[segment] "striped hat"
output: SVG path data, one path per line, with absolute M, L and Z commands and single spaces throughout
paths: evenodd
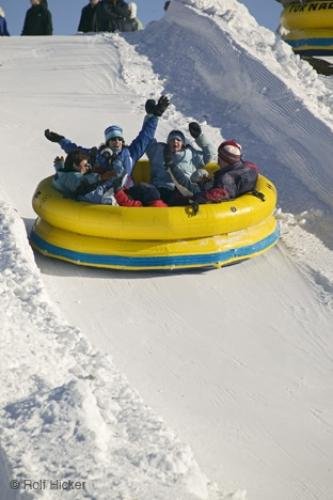
M 104 132 L 105 137 L 105 141 L 107 142 L 111 139 L 117 137 L 123 138 L 123 129 L 120 127 L 116 125 L 112 125 L 112 126 L 107 127 Z
M 218 148 L 218 157 L 223 160 L 230 164 L 232 164 L 237 162 L 241 159 L 242 149 L 241 145 L 234 140 L 229 140 L 222 142 Z

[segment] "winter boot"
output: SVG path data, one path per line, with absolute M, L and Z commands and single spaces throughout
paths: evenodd
M 117 202 L 120 206 L 135 207 L 141 207 L 142 205 L 141 201 L 131 199 L 123 189 L 120 190 L 119 190 L 115 193 L 115 197 Z

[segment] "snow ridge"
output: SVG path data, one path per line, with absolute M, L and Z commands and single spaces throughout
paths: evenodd
M 2 349 L 6 354 L 1 363 L 1 380 L 7 380 L 0 394 L 1 403 L 0 420 L 3 461 L 0 476 L 8 498 L 13 498 L 8 486 L 10 479 L 21 481 L 20 491 L 47 499 L 58 498 L 59 491 L 51 492 L 51 481 L 61 487 L 62 481 L 77 481 L 84 489 L 84 498 L 104 500 L 127 498 L 146 499 L 165 499 L 223 498 L 213 485 L 209 486 L 198 466 L 189 447 L 181 443 L 177 438 L 151 410 L 144 405 L 139 395 L 130 388 L 124 376 L 117 371 L 109 357 L 93 350 L 77 329 L 65 323 L 46 295 L 26 237 L 24 226 L 18 215 L 7 203 L 0 202 L 0 246 L 1 250 L 0 297 L 3 306 L 0 310 L 0 323 L 2 327 Z M 33 491 L 23 485 L 25 480 L 46 481 Z M 82 488 L 71 492 L 71 500 L 82 498 Z
M 249 12 L 246 6 L 235 0 L 176 0 L 174 1 L 191 7 L 201 15 L 205 14 L 214 20 L 224 31 L 228 33 L 246 50 L 268 67 L 274 70 L 274 74 L 281 78 L 318 118 L 324 120 L 333 129 L 333 95 L 309 63 L 303 60 L 299 56 L 294 54 L 290 46 L 277 35 L 266 28 L 258 24 L 256 20 Z

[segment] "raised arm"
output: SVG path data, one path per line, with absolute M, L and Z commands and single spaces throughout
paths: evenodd
M 64 151 L 68 154 L 73 152 L 79 149 L 84 153 L 89 155 L 92 149 L 93 148 L 86 148 L 79 146 L 75 143 L 71 142 L 70 140 L 65 138 L 64 136 L 57 133 L 49 130 L 50 129 L 46 129 L 44 133 L 45 137 L 51 142 L 58 143 Z
M 196 122 L 191 122 L 189 125 L 189 130 L 191 135 L 195 140 L 201 151 L 199 151 L 193 148 L 193 163 L 196 168 L 201 168 L 206 165 L 210 162 L 214 160 L 215 156 L 215 152 L 214 147 L 208 139 L 203 133 L 200 125 Z
M 145 105 L 145 109 L 148 114 L 145 118 L 142 128 L 139 134 L 133 141 L 129 146 L 129 150 L 134 164 L 136 163 L 139 158 L 141 158 L 154 138 L 158 122 L 158 118 L 162 115 L 169 105 L 169 99 L 165 96 L 161 96 L 156 104 L 154 100 L 148 100 Z
M 158 122 L 158 117 L 151 115 L 145 117 L 143 125 L 141 130 L 136 138 L 132 142 L 129 147 L 130 154 L 134 164 L 142 157 L 151 142 L 154 138 Z

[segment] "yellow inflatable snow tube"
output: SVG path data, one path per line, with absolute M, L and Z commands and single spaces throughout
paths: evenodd
M 281 22 L 282 26 L 289 30 L 298 30 L 329 29 L 333 30 L 333 0 L 307 0 L 302 2 L 296 1 L 289 3 L 284 9 L 281 15 Z
M 39 216 L 35 223 L 30 236 L 32 246 L 44 255 L 83 265 L 119 269 L 142 270 L 220 266 L 257 255 L 274 245 L 279 237 L 279 231 L 273 214 L 276 206 L 277 196 L 275 186 L 263 176 L 259 176 L 257 188 L 263 195 L 263 200 L 249 193 L 234 200 L 216 204 L 200 205 L 199 210 L 196 214 L 191 207 L 176 207 L 160 208 L 142 207 L 136 208 L 105 205 L 96 205 L 76 201 L 66 198 L 52 187 L 52 177 L 43 180 L 38 186 L 33 197 L 33 208 Z M 149 181 L 149 163 L 142 161 L 137 164 L 134 174 L 135 181 Z M 214 169 L 217 165 L 210 165 L 209 169 Z
M 316 56 L 325 55 L 329 56 L 333 55 L 333 1 L 325 0 L 307 0 L 303 2 L 297 1 L 292 2 L 285 7 L 281 15 L 281 25 L 289 32 L 282 38 L 291 45 L 296 53 L 312 56 Z

